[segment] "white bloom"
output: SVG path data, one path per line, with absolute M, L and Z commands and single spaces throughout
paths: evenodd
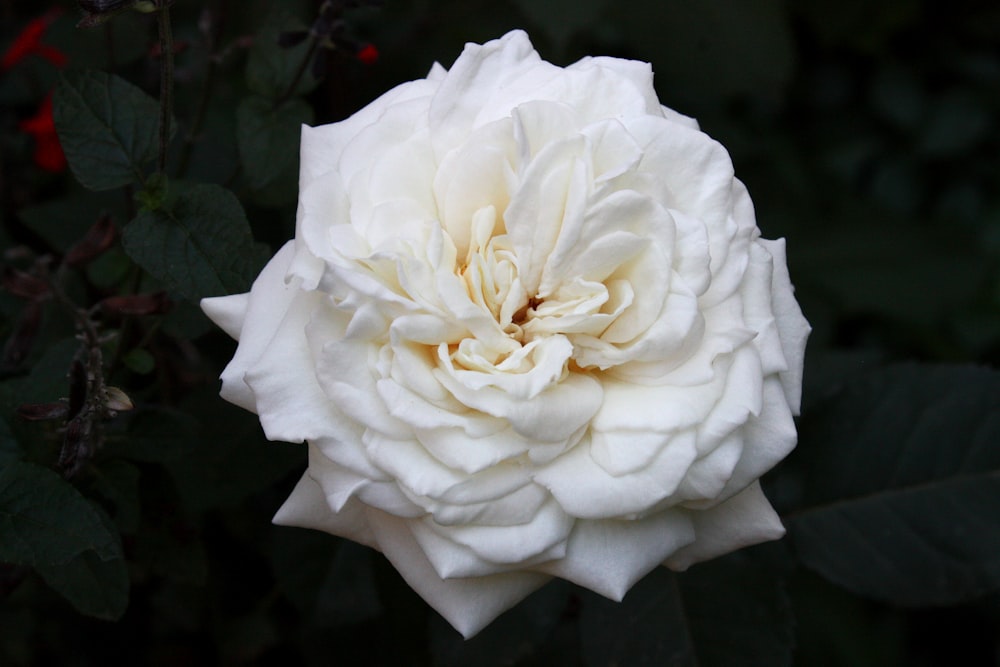
M 807 326 L 792 294 L 782 242 L 761 240 L 749 197 L 725 150 L 687 118 L 658 104 L 648 63 L 590 57 L 564 69 L 541 60 L 522 31 L 483 45 L 468 45 L 449 72 L 436 65 L 428 78 L 400 85 L 343 122 L 302 130 L 300 195 L 296 237 L 279 251 L 246 294 L 204 300 L 203 308 L 240 345 L 222 377 L 222 397 L 258 414 L 267 438 L 309 444 L 309 469 L 274 521 L 317 528 L 381 550 L 408 582 L 464 635 L 469 636 L 555 575 L 616 599 L 659 563 L 675 569 L 784 534 L 782 526 L 756 480 L 793 448 Z

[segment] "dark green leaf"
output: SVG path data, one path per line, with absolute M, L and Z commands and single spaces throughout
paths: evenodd
M 174 304 L 170 311 L 162 318 L 163 331 L 170 336 L 181 339 L 193 339 L 212 331 L 217 330 L 208 319 L 197 305 L 185 301 L 181 301 Z
M 127 353 L 122 360 L 129 369 L 138 374 L 143 375 L 150 373 L 155 367 L 155 359 L 147 350 L 136 348 Z
M 60 141 L 74 175 L 81 184 L 92 190 L 105 190 L 129 184 L 143 178 L 142 166 L 156 155 L 157 148 L 159 104 L 139 88 L 118 77 L 96 70 L 67 71 L 56 88 L 53 101 L 53 115 Z
M 240 155 L 247 181 L 251 188 L 259 188 L 269 183 L 286 171 L 292 169 L 297 171 L 301 126 L 313 122 L 312 108 L 299 98 L 292 99 L 276 107 L 269 99 L 254 96 L 243 100 L 237 111 L 237 133 Z
M 248 55 L 246 74 L 247 84 L 251 91 L 270 98 L 282 97 L 290 87 L 309 50 L 308 40 L 293 47 L 284 48 L 279 46 L 278 39 L 281 32 L 306 29 L 306 26 L 282 9 L 274 9 L 267 15 Z M 311 74 L 311 68 L 307 65 L 292 94 L 301 95 L 309 92 L 315 88 L 318 82 Z
M 335 626 L 346 623 L 363 621 L 378 616 L 382 610 L 375 585 L 371 559 L 373 550 L 349 541 L 342 541 L 317 592 L 315 607 L 311 616 L 319 625 Z
M 198 511 L 213 507 L 231 506 L 288 474 L 295 469 L 305 469 L 306 448 L 286 443 L 270 442 L 265 439 L 256 416 L 232 405 L 213 395 L 201 394 L 191 396 L 183 408 L 201 421 L 201 427 L 193 443 L 194 449 L 187 455 L 169 462 L 168 466 L 173 475 L 179 493 L 188 509 Z
M 830 580 L 860 594 L 902 605 L 938 605 L 972 599 L 1000 587 L 1000 414 L 1000 373 L 981 368 L 904 365 L 873 373 L 805 416 L 801 423 L 800 450 L 809 454 L 803 506 L 786 517 L 790 533 L 802 562 Z
M 233 193 L 217 185 L 198 185 L 180 194 L 170 210 L 144 211 L 126 227 L 123 237 L 123 245 L 128 255 L 173 293 L 183 298 L 195 300 L 203 297 L 247 291 L 262 265 L 264 257 L 254 242 L 242 207 Z
M 23 224 L 40 236 L 57 251 L 64 252 L 81 239 L 104 211 L 116 211 L 120 208 L 121 198 L 112 196 L 113 193 L 101 194 L 86 193 L 87 195 L 47 200 L 32 206 L 19 209 L 16 214 Z
M 792 643 L 792 617 L 782 582 L 773 572 L 752 563 L 743 553 L 697 565 L 687 572 L 678 575 L 660 567 L 636 585 L 620 604 L 587 593 L 581 615 L 581 634 L 585 663 L 594 667 L 610 665 L 661 665 L 701 667 L 777 666 L 790 664 Z
M 104 558 L 94 550 L 83 551 L 68 562 L 57 564 L 39 564 L 35 568 L 47 584 L 69 600 L 78 611 L 87 615 L 106 620 L 117 620 L 124 612 L 128 604 L 129 584 L 128 570 L 116 534 L 115 539 L 116 552 L 109 558 Z M 95 512 L 107 531 L 113 533 L 114 527 L 109 518 L 95 508 Z
M 27 376 L 8 381 L 0 385 L 0 400 L 6 410 L 11 411 L 18 405 L 25 403 L 43 403 L 52 402 L 68 396 L 68 373 L 72 360 L 79 348 L 80 342 L 74 339 L 66 339 L 50 347 L 34 365 Z
M 110 290 L 127 278 L 134 267 L 133 263 L 120 247 L 116 246 L 105 252 L 87 265 L 86 270 L 87 277 L 95 286 Z
M 0 417 L 0 471 L 1 473 L 6 465 L 19 459 L 22 455 L 22 451 L 20 446 L 16 440 L 5 420 Z
M 965 90 L 945 94 L 935 101 L 930 109 L 925 126 L 920 134 L 921 143 L 920 148 L 925 153 L 936 156 L 953 155 L 969 150 L 986 138 L 992 129 L 993 116 L 985 101 Z
M 313 613 L 320 590 L 330 568 L 341 541 L 333 536 L 320 532 L 280 526 L 273 526 L 268 550 L 277 584 L 282 591 L 301 613 L 312 621 L 317 620 L 320 627 L 327 625 L 316 619 Z
M 98 512 L 74 487 L 51 470 L 26 462 L 12 462 L 0 474 L 0 561 L 35 566 L 65 564 L 87 551 L 91 551 L 100 559 L 107 560 L 120 556 L 121 548 L 116 531 L 104 524 Z
M 129 592 L 128 571 L 124 559 L 120 557 L 105 561 L 100 559 L 94 551 L 85 551 L 67 563 L 56 566 L 47 565 L 37 568 L 39 573 L 49 586 L 69 600 L 78 611 L 86 615 L 105 620 L 118 620 L 127 608 Z
M 796 282 L 815 294 L 825 294 L 842 311 L 872 313 L 914 324 L 928 325 L 953 311 L 969 293 L 969 286 L 977 284 L 984 278 L 986 263 L 977 259 L 969 242 L 957 229 L 944 236 L 939 231 L 900 223 L 869 207 L 855 207 L 842 214 L 854 222 L 824 226 L 810 242 L 803 245 L 793 259 Z M 858 243 L 859 238 L 865 238 L 863 245 Z
M 442 667 L 463 667 L 467 665 L 486 667 L 520 664 L 527 659 L 530 664 L 577 664 L 564 658 L 557 662 L 538 657 L 552 650 L 554 629 L 572 605 L 571 598 L 574 588 L 565 581 L 555 580 L 544 586 L 498 618 L 473 638 L 466 640 L 441 618 L 434 615 L 430 624 L 430 644 L 435 665 Z M 577 651 L 576 642 L 571 642 L 569 650 Z
M 682 96 L 689 97 L 692 104 L 723 99 L 736 94 L 749 94 L 761 97 L 776 97 L 793 74 L 796 55 L 787 13 L 779 0 L 749 3 L 738 0 L 678 0 L 667 3 L 656 0 L 634 0 L 628 3 L 612 3 L 613 20 L 635 56 L 655 64 L 657 86 L 675 100 Z

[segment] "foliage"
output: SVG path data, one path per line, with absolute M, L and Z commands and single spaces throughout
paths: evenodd
M 586 2 L 470 1 L 338 3 L 337 22 L 316 22 L 321 2 L 213 1 L 205 3 L 105 3 L 125 9 L 80 29 L 76 3 L 11 3 L 0 36 L 0 248 L 0 339 L 0 664 L 224 664 L 811 665 L 989 665 L 1000 657 L 1000 264 L 1000 43 L 1000 14 L 989 3 L 892 0 L 885 2 Z M 342 119 L 394 84 L 424 75 L 436 58 L 447 64 L 465 41 L 485 41 L 515 27 L 527 28 L 545 57 L 564 64 L 591 53 L 652 61 L 661 100 L 698 120 L 732 152 L 737 175 L 748 184 L 765 237 L 786 236 L 796 293 L 812 325 L 798 450 L 764 480 L 790 531 L 788 538 L 675 573 L 654 571 L 618 605 L 561 581 L 549 584 L 467 643 L 433 614 L 377 553 L 326 535 L 269 525 L 271 516 L 305 465 L 303 447 L 266 442 L 255 417 L 218 399 L 216 378 L 232 351 L 232 341 L 210 327 L 195 305 L 201 297 L 246 291 L 267 256 L 294 233 L 299 126 Z

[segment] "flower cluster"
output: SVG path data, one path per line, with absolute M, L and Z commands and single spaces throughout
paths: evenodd
M 436 65 L 427 78 L 399 86 L 343 122 L 303 130 L 297 236 L 276 254 L 247 294 L 207 299 L 203 309 L 240 344 L 222 377 L 224 398 L 257 413 L 269 439 L 309 443 L 309 468 L 274 520 L 341 535 L 381 550 L 419 593 L 467 637 L 555 575 L 616 599 L 660 563 L 678 569 L 749 544 L 777 538 L 784 532 L 757 481 L 795 445 L 804 344 L 810 330 L 794 299 L 781 242 L 761 240 L 750 199 L 723 147 L 699 130 L 695 121 L 659 105 L 648 63 L 589 57 L 564 69 L 542 61 L 521 31 L 483 45 L 468 45 L 449 71 Z
M 55 47 L 42 42 L 43 38 L 51 23 L 62 14 L 62 10 L 54 9 L 28 23 L 0 58 L 0 71 L 7 71 L 28 58 L 34 56 L 44 59 L 57 68 L 63 67 L 67 60 L 65 54 Z M 40 168 L 46 171 L 56 173 L 64 171 L 67 165 L 63 151 L 58 139 L 52 112 L 52 96 L 51 91 L 41 103 L 35 115 L 20 122 L 19 129 L 32 137 L 35 143 L 34 162 Z

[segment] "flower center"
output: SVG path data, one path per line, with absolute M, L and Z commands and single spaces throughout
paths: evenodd
M 529 310 L 536 310 L 545 301 L 535 296 L 533 296 L 528 299 L 527 303 L 514 313 L 512 320 L 512 323 L 518 325 L 523 325 L 528 320 Z
M 518 259 L 507 234 L 492 235 L 493 225 L 479 224 L 471 240 L 466 260 L 456 271 L 464 283 L 470 299 L 481 308 L 491 314 L 503 332 L 513 339 L 522 343 L 526 342 L 523 326 L 533 317 L 535 310 L 543 303 L 542 299 L 527 294 L 520 281 Z

